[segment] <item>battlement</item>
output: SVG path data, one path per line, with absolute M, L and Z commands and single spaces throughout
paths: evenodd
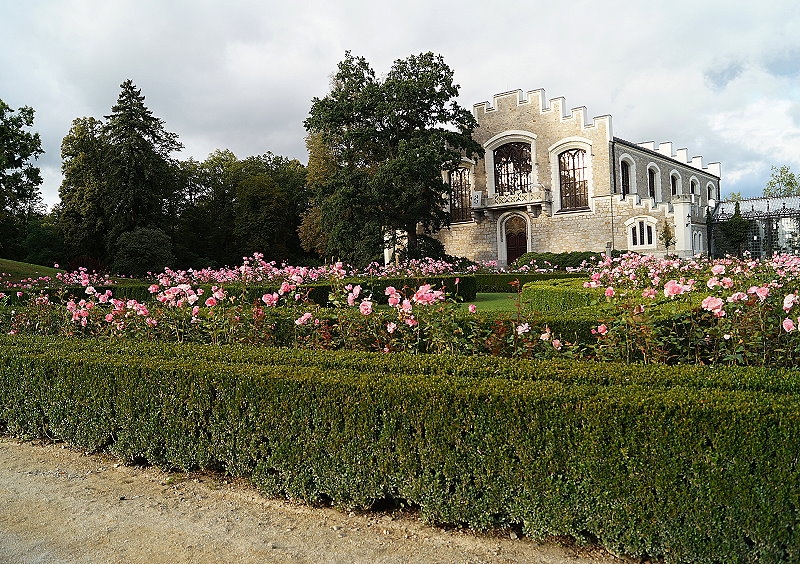
M 573 122 L 577 124 L 584 130 L 594 130 L 604 127 L 607 132 L 609 140 L 613 138 L 611 116 L 607 115 L 596 116 L 590 120 L 585 105 L 567 110 L 566 98 L 560 97 L 550 99 L 546 98 L 544 89 L 536 89 L 525 93 L 521 90 L 514 90 L 494 95 L 491 102 L 483 102 L 473 105 L 473 114 L 478 121 L 484 116 L 524 107 L 528 107 L 542 116 L 551 116 L 563 122 Z
M 673 152 L 673 146 L 672 142 L 667 142 L 659 143 L 657 148 L 654 141 L 649 141 L 636 144 L 641 148 L 658 153 L 683 164 L 717 177 L 721 177 L 721 164 L 718 162 L 713 162 L 704 167 L 702 156 L 693 156 L 690 160 L 688 156 L 688 149 L 684 148 L 678 149 Z

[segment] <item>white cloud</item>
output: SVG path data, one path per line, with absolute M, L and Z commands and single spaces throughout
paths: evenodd
M 305 159 L 303 123 L 313 96 L 325 95 L 330 77 L 347 49 L 366 57 L 379 75 L 385 73 L 395 59 L 430 50 L 442 54 L 462 86 L 461 103 L 469 107 L 505 90 L 545 88 L 549 97 L 564 96 L 569 106 L 587 106 L 589 116 L 613 114 L 615 133 L 632 141 L 671 141 L 710 161 L 721 161 L 725 189 L 759 193 L 773 164 L 797 164 L 797 117 L 800 112 L 800 88 L 796 85 L 800 53 L 800 10 L 794 0 L 772 0 L 768 7 L 738 0 L 676 0 L 668 3 L 574 0 L 568 7 L 552 2 L 477 1 L 409 0 L 398 5 L 362 0 L 285 2 L 188 0 L 44 0 L 35 2 L 6 2 L 0 25 L 0 97 L 12 106 L 31 105 L 36 111 L 35 129 L 41 133 L 46 152 L 39 164 L 47 171 L 43 194 L 50 206 L 57 200 L 60 143 L 74 117 L 107 115 L 117 98 L 120 83 L 129 78 L 141 88 L 148 106 L 187 145 L 180 157 L 203 159 L 215 148 L 229 148 L 241 157 L 267 152 Z

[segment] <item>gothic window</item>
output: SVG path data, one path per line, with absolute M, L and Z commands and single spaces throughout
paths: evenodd
M 678 175 L 671 175 L 670 177 L 671 189 L 671 193 L 674 197 L 675 196 L 679 193 L 679 180 L 677 176 Z
M 655 248 L 655 226 L 653 218 L 635 218 L 625 222 L 628 229 L 628 241 L 629 247 L 633 250 L 640 248 Z
M 559 156 L 559 176 L 561 200 L 561 209 L 581 209 L 588 208 L 588 182 L 586 178 L 585 151 L 581 149 L 572 149 L 562 152 Z
M 469 169 L 461 167 L 449 173 L 450 195 L 450 210 L 452 222 L 466 222 L 472 220 L 471 207 L 471 190 Z
M 621 182 L 622 196 L 624 197 L 630 193 L 630 167 L 627 161 L 621 161 Z
M 503 145 L 494 150 L 494 160 L 495 190 L 497 194 L 505 194 L 515 192 L 526 192 L 530 191 L 532 166 L 531 162 L 531 144 L 522 142 L 511 142 Z
M 693 179 L 690 182 L 690 193 L 692 194 L 696 194 L 697 190 L 697 181 Z
M 648 168 L 648 192 L 650 198 L 655 199 L 656 195 L 656 171 L 652 168 Z

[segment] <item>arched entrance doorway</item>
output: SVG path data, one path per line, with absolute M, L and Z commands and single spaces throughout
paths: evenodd
M 509 265 L 521 256 L 527 252 L 527 228 L 525 220 L 519 216 L 515 215 L 507 220 L 505 224 L 506 253 L 507 261 Z

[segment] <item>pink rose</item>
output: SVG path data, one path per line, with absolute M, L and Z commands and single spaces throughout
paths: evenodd
M 470 304 L 468 307 L 469 312 L 471 313 L 475 313 L 477 309 L 476 305 L 474 304 Z
M 783 328 L 787 333 L 792 331 L 796 329 L 794 322 L 789 318 L 787 318 L 783 320 L 782 324 Z

